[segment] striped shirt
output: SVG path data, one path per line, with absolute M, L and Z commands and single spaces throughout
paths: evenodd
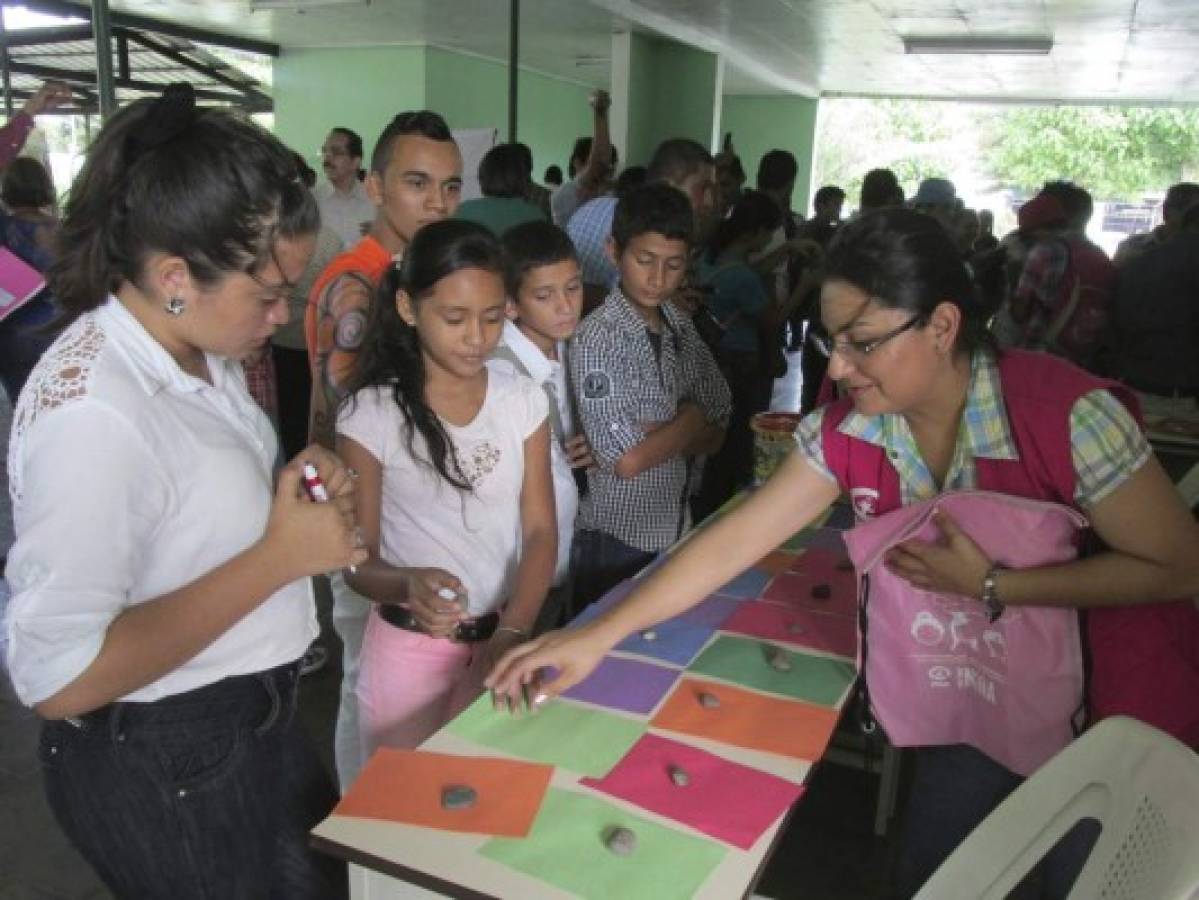
M 981 352 L 973 357 L 971 380 L 954 453 L 943 487 L 939 488 L 919 451 L 906 419 L 898 414 L 867 416 L 851 411 L 838 428 L 840 432 L 884 448 L 899 477 L 902 501 L 905 505 L 930 499 L 943 490 L 964 490 L 977 488 L 976 458 L 1015 460 L 1020 458 L 1012 437 L 1001 390 L 997 361 L 991 353 Z M 1075 500 L 1082 509 L 1092 508 L 1132 476 L 1148 459 L 1152 450 L 1131 414 L 1110 392 L 1099 388 L 1077 399 L 1070 414 L 1071 453 L 1076 477 Z M 803 420 L 795 433 L 799 451 L 814 468 L 835 481 L 824 459 L 822 439 L 823 409 L 817 409 Z

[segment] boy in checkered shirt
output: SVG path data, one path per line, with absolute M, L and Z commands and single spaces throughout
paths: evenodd
M 620 284 L 583 323 L 572 342 L 569 360 L 579 417 L 596 461 L 587 473 L 588 490 L 581 506 L 574 561 L 576 613 L 673 544 L 689 526 L 687 505 L 697 457 L 713 453 L 722 443 L 730 409 L 730 392 L 719 368 L 688 317 L 669 302 L 684 279 L 695 222 L 688 198 L 674 187 L 660 183 L 637 188 L 620 201 L 616 208 L 608 250 L 620 274 Z

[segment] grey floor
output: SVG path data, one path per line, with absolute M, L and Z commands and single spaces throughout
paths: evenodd
M 887 897 L 887 879 L 894 841 L 873 837 L 873 823 L 878 777 L 856 768 L 828 764 L 820 766 L 756 889 L 763 895 L 780 900 L 877 900 Z M 35 751 L 38 729 L 37 719 L 14 699 L 6 674 L 0 673 L 0 900 L 99 900 L 110 896 L 83 860 L 75 853 L 53 821 L 45 802 Z M 301 705 L 304 719 L 327 760 L 331 762 L 332 727 L 336 709 L 339 668 L 337 638 L 328 637 L 332 655 L 328 668 L 305 679 Z M 0 469 L 0 556 L 13 541 L 5 472 Z M 773 408 L 795 409 L 798 386 L 796 374 L 777 382 Z M 11 410 L 0 390 L 0 461 L 5 460 Z M 0 580 L 0 616 L 8 599 L 4 583 Z M 327 633 L 327 601 L 321 605 Z

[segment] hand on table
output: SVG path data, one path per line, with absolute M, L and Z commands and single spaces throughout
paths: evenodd
M 478 670 L 486 676 L 508 652 L 528 641 L 527 637 L 512 630 L 497 630 L 484 647 L 477 662 Z M 497 711 L 504 711 L 515 713 L 530 709 L 534 694 L 525 686 L 524 690 L 518 690 L 515 697 L 493 691 L 492 696 L 493 708 Z
M 946 513 L 938 512 L 934 517 L 934 521 L 941 531 L 943 540 L 936 543 L 909 541 L 892 548 L 886 555 L 886 564 L 889 570 L 915 586 L 925 590 L 955 594 L 976 599 L 981 597 L 983 581 L 992 563 L 973 540 Z
M 486 678 L 484 684 L 495 696 L 506 697 L 509 704 L 515 705 L 523 701 L 523 694 L 526 690 L 535 705 L 539 705 L 549 698 L 560 694 L 584 679 L 596 668 L 611 646 L 599 639 L 592 625 L 588 625 L 567 630 L 554 631 L 510 649 L 499 661 Z M 559 674 L 552 682 L 540 684 L 540 671 L 548 667 L 556 668 Z

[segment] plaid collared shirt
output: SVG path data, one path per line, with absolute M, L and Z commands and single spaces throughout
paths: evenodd
M 971 381 L 954 454 L 943 487 L 938 487 L 919 451 L 905 417 L 893 413 L 867 417 L 851 411 L 838 428 L 840 432 L 884 448 L 899 477 L 904 505 L 929 499 L 944 490 L 960 490 L 977 488 L 976 458 L 1019 460 L 1019 454 L 1012 438 L 1002 395 L 997 362 L 990 352 L 979 352 L 973 357 Z M 1070 417 L 1071 450 L 1076 479 L 1075 501 L 1083 508 L 1093 507 L 1135 473 L 1148 459 L 1152 450 L 1128 410 L 1108 390 L 1095 390 L 1081 397 L 1073 406 Z M 795 434 L 799 450 L 811 465 L 831 479 L 835 479 L 824 459 L 821 432 L 823 409 L 818 409 L 803 420 Z
M 579 417 L 597 464 L 587 472 L 589 490 L 581 508 L 578 528 L 603 532 L 633 547 L 650 552 L 667 548 L 679 537 L 686 524 L 686 505 L 693 466 L 691 460 L 678 455 L 632 478 L 618 478 L 613 469 L 620 458 L 646 438 L 645 424 L 671 422 L 683 401 L 698 404 L 708 421 L 727 425 L 731 404 L 729 389 L 714 359 L 689 320 L 670 304 L 662 305 L 663 322 L 660 355 L 655 351 L 645 322 L 618 288 L 583 323 L 571 343 L 568 357 Z

